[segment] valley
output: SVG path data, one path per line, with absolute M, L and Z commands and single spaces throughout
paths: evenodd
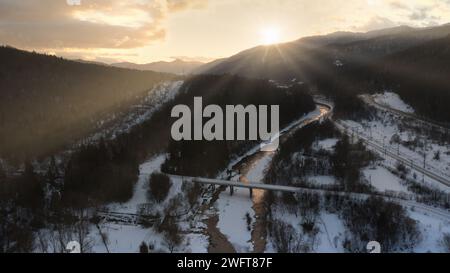
M 68 60 L 54 56 L 7 47 L 0 47 L 0 56 L 4 61 L 0 66 L 0 252 L 67 253 L 67 243 L 77 240 L 83 253 L 366 253 L 368 241 L 379 241 L 383 253 L 450 252 L 450 148 L 448 59 L 450 30 L 449 24 L 423 28 L 399 27 L 358 33 L 344 32 L 301 38 L 291 42 L 258 46 L 209 63 L 175 61 L 137 65 L 130 62 L 107 64 Z M 191 266 L 186 259 L 183 266 Z

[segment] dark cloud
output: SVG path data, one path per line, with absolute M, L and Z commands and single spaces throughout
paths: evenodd
M 418 9 L 417 9 L 410 14 L 409 18 L 410 20 L 419 21 L 427 20 L 428 21 L 434 21 L 439 19 L 439 18 L 430 14 L 432 12 L 432 8 L 428 7 L 423 7 Z
M 440 18 L 431 14 L 434 10 L 434 6 L 411 7 L 399 1 L 393 1 L 389 3 L 392 8 L 393 8 L 405 11 L 409 13 L 409 14 L 408 18 L 413 21 L 418 21 L 427 22 L 427 24 L 435 24 L 432 22 L 434 22 L 440 19 Z M 450 0 L 446 0 L 446 3 L 450 4 Z

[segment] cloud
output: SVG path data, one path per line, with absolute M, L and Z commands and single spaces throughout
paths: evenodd
M 391 7 L 395 9 L 404 10 L 409 10 L 409 8 L 405 3 L 398 1 L 392 1 L 389 3 L 390 7 Z
M 450 13 L 450 0 L 446 2 L 439 0 L 389 0 L 383 1 L 379 0 L 377 6 L 372 6 L 371 13 L 364 22 L 359 24 L 359 27 L 354 29 L 365 31 L 363 30 L 370 30 L 386 28 L 402 25 L 406 25 L 414 27 L 422 27 L 433 26 L 445 23 L 448 23 L 444 20 Z
M 81 0 L 81 5 L 68 5 L 66 0 L 0 0 L 0 43 L 26 49 L 92 59 L 100 57 L 143 63 L 163 59 L 167 60 L 171 56 L 227 56 L 256 45 L 260 39 L 260 29 L 270 25 L 277 25 L 283 29 L 283 40 L 295 40 L 302 36 L 330 33 L 334 31 L 364 31 L 403 25 L 418 27 L 447 23 L 450 13 L 450 0 L 317 0 L 313 1 L 301 0 L 118 0 Z M 128 53 L 136 53 L 136 57 L 128 57 Z M 200 8 L 208 12 L 197 12 Z
M 170 56 L 171 59 L 176 60 L 182 60 L 186 62 L 201 62 L 205 63 L 210 62 L 216 59 L 216 58 L 200 56 Z
M 29 0 L 25 1 L 7 0 L 0 0 L 0 42 L 23 48 L 43 49 L 80 48 L 86 49 L 99 48 L 120 48 L 124 49 L 142 47 L 156 41 L 164 40 L 166 33 L 164 23 L 169 13 L 178 12 L 192 8 L 201 8 L 207 4 L 207 0 L 131 0 L 125 1 L 89 0 L 81 0 L 81 5 L 68 5 L 66 0 Z
M 410 14 L 409 18 L 410 20 L 419 21 L 423 21 L 425 20 L 430 21 L 434 21 L 439 19 L 439 17 L 430 14 L 432 11 L 433 10 L 429 7 L 423 7 L 414 11 Z
M 207 7 L 208 1 L 206 0 L 193 0 L 189 1 L 177 0 L 168 0 L 167 2 L 168 10 L 174 12 L 179 11 L 187 9 L 198 9 Z
M 376 30 L 398 26 L 399 24 L 387 18 L 379 16 L 375 16 L 371 18 L 370 18 L 368 22 L 362 26 L 355 29 L 355 30 L 362 31 L 367 31 Z

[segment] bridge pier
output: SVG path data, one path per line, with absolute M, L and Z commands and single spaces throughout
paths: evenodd
M 253 196 L 253 189 L 251 188 L 249 188 L 250 198 L 254 197 Z
M 232 186 L 230 186 L 230 195 L 233 196 L 234 192 L 234 187 Z

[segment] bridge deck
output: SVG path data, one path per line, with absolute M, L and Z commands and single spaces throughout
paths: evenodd
M 172 178 L 177 178 L 184 181 L 209 185 L 214 185 L 232 187 L 252 189 L 256 189 L 273 191 L 277 191 L 295 193 L 332 193 L 338 195 L 346 195 L 351 194 L 356 195 L 359 197 L 367 198 L 367 194 L 351 193 L 335 191 L 331 190 L 319 189 L 314 189 L 302 187 L 287 186 L 279 185 L 267 184 L 256 182 L 250 182 L 246 183 L 242 182 L 208 178 L 184 176 L 165 174 Z
M 304 190 L 304 188 L 292 187 L 293 186 L 271 185 L 262 183 L 254 182 L 243 183 L 243 182 L 225 180 L 194 177 L 183 176 L 173 175 L 168 175 L 169 177 L 182 179 L 180 180 L 185 181 L 203 184 L 223 186 L 228 186 L 252 189 L 271 190 L 278 191 L 291 192 L 295 193 Z

